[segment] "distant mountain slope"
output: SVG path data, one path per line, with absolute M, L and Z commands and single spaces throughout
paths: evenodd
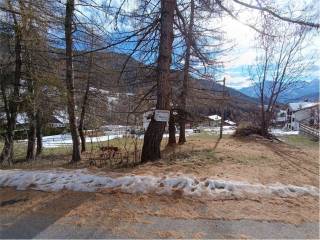
M 95 74 L 91 81 L 92 88 L 93 87 L 111 92 L 139 94 L 137 93 L 146 92 L 156 84 L 155 73 L 156 73 L 154 68 L 146 65 L 132 58 L 128 58 L 125 54 L 109 52 L 101 52 L 94 55 L 95 63 L 94 70 Z M 220 114 L 220 109 L 221 101 L 215 99 L 214 95 L 219 95 L 224 87 L 220 84 L 206 80 L 191 78 L 190 81 L 190 90 L 188 102 L 190 102 L 189 106 L 194 114 L 198 116 L 203 116 L 215 114 Z M 234 121 L 239 121 L 243 119 L 255 110 L 257 106 L 257 100 L 234 89 L 226 87 L 227 92 L 229 93 L 230 97 L 225 109 L 226 117 Z M 178 101 L 181 93 L 183 74 L 182 72 L 173 70 L 172 73 L 171 78 L 173 86 L 174 94 Z M 80 86 L 86 82 L 76 77 L 76 83 L 82 88 L 84 88 Z M 85 65 L 80 61 L 77 67 L 80 69 L 85 69 Z M 127 61 L 127 65 L 120 79 L 120 73 L 123 69 L 123 64 Z M 204 95 L 208 96 L 208 100 L 201 99 Z M 198 88 L 203 90 L 194 90 Z
M 287 91 L 280 95 L 279 102 L 284 103 L 292 102 L 297 101 L 302 101 L 307 99 L 310 101 L 315 101 L 319 100 L 319 84 L 320 80 L 318 79 L 314 79 L 310 82 L 302 82 L 297 86 Z M 257 97 L 257 94 L 254 86 L 250 86 L 250 87 L 243 88 L 239 90 L 242 93 L 248 96 L 255 98 Z M 267 89 L 270 86 L 272 82 L 266 82 Z
M 225 87 L 225 90 L 229 93 L 232 98 L 236 99 L 253 103 L 257 103 L 257 99 L 256 98 L 246 94 L 242 92 L 237 90 L 230 87 Z M 205 80 L 197 79 L 198 84 L 205 88 L 209 90 L 217 91 L 218 92 L 223 90 L 223 86 L 221 84 L 217 83 L 212 84 L 212 82 L 210 81 Z
M 238 122 L 243 121 L 247 121 L 252 120 L 255 114 L 258 110 L 258 103 L 257 99 L 248 96 L 234 89 L 229 87 L 225 87 L 226 92 L 229 96 L 228 100 L 225 102 L 224 106 L 225 118 Z M 205 115 L 209 115 L 216 114 L 221 115 L 221 106 L 222 102 L 214 99 L 209 100 L 207 105 L 203 108 L 200 104 L 197 108 Z M 221 84 L 199 79 L 193 80 L 197 85 L 202 87 L 202 88 L 207 90 L 214 93 L 212 95 L 221 96 L 223 88 Z

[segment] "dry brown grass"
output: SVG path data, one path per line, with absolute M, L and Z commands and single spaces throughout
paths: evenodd
M 131 232 L 132 237 L 139 237 L 136 227 L 140 224 L 153 224 L 151 218 L 158 217 L 163 217 L 194 220 L 199 219 L 217 219 L 232 220 L 245 219 L 288 222 L 287 223 L 299 224 L 303 222 L 318 221 L 319 217 L 319 211 L 318 198 L 309 197 L 289 198 L 269 198 L 265 199 L 256 197 L 251 199 L 215 200 L 208 200 L 210 201 L 174 196 L 158 196 L 151 194 L 145 195 L 133 194 L 127 194 L 116 192 L 112 193 L 84 193 L 68 192 L 48 193 L 29 190 L 27 191 L 16 191 L 8 188 L 0 190 L 0 202 L 6 199 L 28 198 L 27 202 L 19 202 L 13 205 L 0 208 L 0 214 L 6 215 L 17 218 L 24 214 L 39 214 L 39 211 L 43 216 L 55 214 L 61 215 L 58 224 L 73 224 L 91 226 L 98 226 L 105 228 L 115 233 Z M 69 208 L 70 203 L 70 199 L 80 199 L 78 204 Z
M 279 142 L 273 142 L 266 140 L 244 139 L 240 140 L 232 137 L 224 138 L 220 141 L 214 137 L 207 136 L 203 138 L 193 138 L 186 144 L 182 146 L 178 146 L 173 150 L 168 150 L 165 152 L 164 159 L 158 162 L 145 164 L 137 167 L 131 172 L 135 174 L 151 174 L 155 175 L 184 173 L 182 174 L 191 174 L 203 178 L 207 177 L 248 181 L 254 183 L 259 182 L 264 184 L 280 182 L 284 184 L 307 185 L 319 186 L 319 151 L 318 147 L 308 147 L 294 146 Z
M 296 224 L 312 221 L 319 221 L 319 198 L 308 196 L 293 198 L 260 198 L 256 196 L 250 196 L 240 199 L 211 200 L 187 198 L 178 193 L 171 196 L 159 196 L 151 194 L 139 195 L 121 193 L 115 190 L 111 190 L 98 193 L 83 193 L 66 191 L 51 193 L 30 190 L 26 191 L 16 191 L 10 188 L 0 189 L 0 202 L 23 199 L 14 204 L 0 207 L 0 216 L 19 218 L 25 214 L 56 214 L 62 217 L 56 223 L 61 224 L 71 224 L 102 227 L 115 234 L 127 233 L 132 239 L 146 236 L 137 228 L 143 224 L 156 224 L 149 219 L 160 217 L 165 217 L 183 219 L 219 219 L 232 220 L 245 219 L 275 221 L 279 221 Z M 203 178 L 217 178 L 248 181 L 254 183 L 259 182 L 265 184 L 280 182 L 284 184 L 292 184 L 300 186 L 306 184 L 319 187 L 319 150 L 317 145 L 307 145 L 299 146 L 267 141 L 257 140 L 252 138 L 241 140 L 229 137 L 224 138 L 218 142 L 217 137 L 206 134 L 190 138 L 187 144 L 173 148 L 166 148 L 163 152 L 163 160 L 156 162 L 137 166 L 133 168 L 125 168 L 114 170 L 107 168 L 93 168 L 92 171 L 104 171 L 114 177 L 130 174 L 173 175 L 180 174 L 188 174 Z M 184 238 L 183 233 L 168 230 L 155 233 L 158 238 Z M 194 234 L 194 238 L 203 238 L 202 232 Z M 71 202 L 77 198 L 78 203 L 70 207 Z M 76 167 L 87 167 L 84 162 Z M 39 168 L 51 168 L 46 165 L 40 165 Z
M 47 169 L 60 167 L 65 168 L 89 168 L 93 171 L 103 171 L 113 176 L 119 176 L 125 174 L 147 174 L 160 176 L 165 175 L 188 174 L 196 176 L 200 178 L 217 178 L 248 181 L 254 183 L 259 182 L 264 184 L 280 182 L 284 184 L 304 185 L 305 184 L 319 187 L 319 149 L 317 144 L 311 144 L 305 139 L 294 137 L 294 145 L 279 142 L 274 142 L 257 138 L 247 138 L 239 139 L 225 136 L 221 141 L 215 135 L 205 134 L 190 136 L 186 144 L 173 147 L 165 147 L 165 142 L 163 145 L 162 160 L 155 162 L 141 165 L 131 163 L 127 164 L 125 159 L 116 159 L 112 162 L 96 160 L 97 166 L 90 166 L 91 153 L 83 154 L 83 160 L 76 165 L 71 165 L 67 164 L 68 155 L 56 156 L 50 156 L 49 159 L 54 159 L 52 164 L 48 158 L 42 159 L 36 162 L 25 164 L 23 163 L 13 166 L 14 168 L 37 169 Z

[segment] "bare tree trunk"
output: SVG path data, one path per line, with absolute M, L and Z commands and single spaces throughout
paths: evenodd
M 89 91 L 90 90 L 91 74 L 93 62 L 93 55 L 91 52 L 90 56 L 88 70 L 87 82 L 86 86 L 85 93 L 83 100 L 81 111 L 80 119 L 79 124 L 79 131 L 81 142 L 81 152 L 85 152 L 86 150 L 86 141 L 84 131 L 84 123 L 86 111 L 88 103 Z M 92 35 L 91 49 L 93 49 L 93 37 Z M 93 36 L 93 31 L 92 34 Z
M 169 109 L 169 94 L 170 96 L 169 88 L 169 79 L 171 60 L 172 49 L 173 35 L 173 28 L 174 12 L 176 1 L 174 0 L 161 0 L 161 19 L 160 40 L 159 55 L 158 59 L 157 80 L 157 100 L 156 109 L 167 110 Z M 165 128 L 166 122 L 156 122 L 153 117 L 144 136 L 144 140 L 141 158 L 141 162 L 153 161 L 157 160 L 161 158 L 160 150 L 160 146 Z
M 186 142 L 185 129 L 186 122 L 185 119 L 182 119 L 186 116 L 184 115 L 185 114 L 181 115 L 179 123 L 179 144 L 184 144 Z
M 29 123 L 28 140 L 26 158 L 27 161 L 33 160 L 35 159 L 36 143 L 36 101 L 35 97 L 34 80 L 32 77 L 32 59 L 30 55 L 28 58 L 28 62 L 26 66 L 26 76 L 28 88 L 28 95 L 29 95 L 27 104 L 27 108 L 26 110 L 28 115 Z
M 5 138 L 5 142 L 0 156 L 0 164 L 6 161 L 9 165 L 12 163 L 13 155 L 14 133 L 16 126 L 16 120 L 18 109 L 19 100 L 20 94 L 19 90 L 20 86 L 21 72 L 22 65 L 21 52 L 22 49 L 21 44 L 21 35 L 20 28 L 17 21 L 15 14 L 12 14 L 14 20 L 15 42 L 15 69 L 14 76 L 13 91 L 12 95 L 9 100 L 7 99 L 4 84 L 1 84 L 3 99 L 5 103 L 5 109 L 7 121 L 7 129 Z M 10 7 L 11 9 L 11 4 Z
M 74 0 L 67 0 L 66 5 L 65 28 L 66 53 L 66 75 L 67 97 L 67 104 L 69 119 L 70 130 L 72 138 L 73 146 L 72 162 L 77 162 L 81 160 L 80 146 L 80 142 L 76 119 L 75 106 L 75 94 L 74 84 L 73 61 L 73 43 L 72 30 L 74 10 Z
M 30 115 L 29 113 L 29 123 L 28 140 L 27 151 L 26 160 L 28 161 L 33 160 L 35 159 L 36 143 L 36 119 L 35 114 L 31 113 Z
M 261 135 L 264 136 L 266 135 L 266 123 L 265 106 L 265 86 L 267 74 L 268 60 L 267 55 L 267 51 L 265 48 L 265 64 L 263 68 L 263 72 L 262 79 L 259 85 L 260 95 L 261 114 Z
M 41 114 L 38 109 L 36 116 L 36 134 L 37 142 L 36 155 L 40 155 L 42 152 L 43 145 L 42 140 L 42 123 Z
M 175 119 L 173 114 L 173 110 L 171 110 L 170 113 L 169 124 L 169 128 L 168 126 L 169 133 L 168 146 L 172 146 L 176 144 L 176 140 L 175 133 L 176 135 Z
M 179 137 L 179 144 L 184 144 L 186 141 L 185 131 L 186 117 L 187 119 L 186 110 L 186 106 L 188 94 L 188 90 L 189 74 L 190 63 L 191 47 L 192 35 L 194 20 L 194 0 L 191 0 L 190 21 L 186 38 L 186 46 L 185 63 L 183 72 L 184 74 L 182 91 L 181 96 L 181 104 L 180 108 L 181 110 L 181 114 L 179 124 L 180 128 Z
M 85 152 L 86 150 L 86 141 L 84 131 L 84 123 L 86 110 L 88 98 L 90 86 L 90 81 L 88 78 L 87 83 L 85 93 L 82 106 L 80 118 L 79 125 L 79 131 L 81 142 L 81 152 Z
M 262 95 L 260 100 L 261 102 L 261 122 L 260 126 L 261 135 L 265 137 L 266 136 L 268 135 L 268 130 L 269 126 L 268 121 L 268 113 L 265 109 L 264 92 L 264 90 L 262 90 L 261 93 Z M 264 82 L 262 85 L 264 89 Z
M 266 136 L 267 135 L 266 122 L 266 114 L 264 105 L 264 101 L 262 99 L 261 106 L 261 129 L 260 127 L 261 131 L 261 135 L 263 136 Z
M 12 129 L 16 128 L 12 126 L 14 124 L 10 122 L 11 123 L 7 123 L 7 127 L 8 127 L 5 137 L 5 141 L 4 144 L 0 158 L 0 163 L 7 162 L 9 166 L 10 165 L 12 164 L 13 156 L 14 137 L 14 132 Z
M 6 162 L 10 165 L 12 161 L 13 153 L 13 135 L 14 133 L 12 129 L 16 128 L 15 127 L 11 125 L 16 122 L 14 121 L 13 123 L 11 120 L 11 116 L 9 107 L 9 103 L 7 98 L 4 83 L 5 85 L 4 81 L 1 81 L 0 83 L 2 96 L 4 104 L 5 112 L 6 112 L 7 124 L 7 129 L 4 138 L 4 144 L 0 157 L 0 164 L 4 163 L 2 162 Z

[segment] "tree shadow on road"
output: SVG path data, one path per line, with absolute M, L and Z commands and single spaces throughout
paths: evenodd
M 93 198 L 95 195 L 80 193 L 69 193 L 67 192 L 57 198 L 50 199 L 49 201 L 38 203 L 42 205 L 35 210 L 32 210 L 24 212 L 22 214 L 15 222 L 7 227 L 3 227 L 0 230 L 0 238 L 5 239 L 28 239 L 36 237 L 40 233 L 61 218 L 68 214 L 71 210 L 76 208 L 85 202 Z

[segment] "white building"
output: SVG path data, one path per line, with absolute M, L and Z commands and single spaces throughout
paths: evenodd
M 282 124 L 286 123 L 287 119 L 287 111 L 285 110 L 279 110 L 276 114 L 275 123 L 284 123 Z
M 295 103 L 289 103 L 288 106 L 286 113 L 287 113 L 287 117 L 286 115 L 287 120 L 286 127 L 292 130 L 299 130 L 299 127 L 301 123 L 309 125 L 317 125 L 319 120 L 319 103 L 313 102 L 299 102 Z
M 216 127 L 220 125 L 221 121 L 221 117 L 218 115 L 209 115 L 211 116 L 207 116 L 207 117 L 209 121 L 209 126 L 211 126 Z

